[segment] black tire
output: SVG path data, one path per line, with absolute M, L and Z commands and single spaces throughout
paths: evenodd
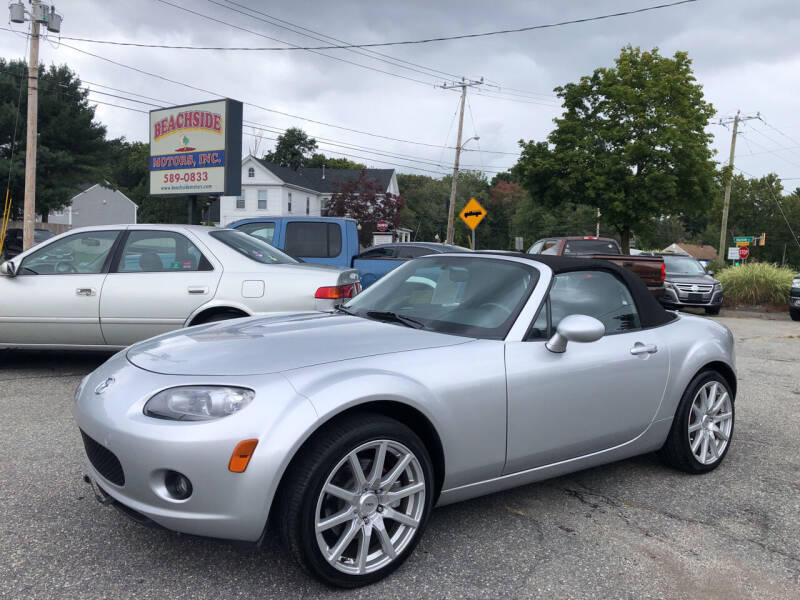
M 721 307 L 717 306 L 719 307 L 715 307 L 705 308 L 705 313 L 708 315 L 719 315 Z
M 427 449 L 417 435 L 402 423 L 379 414 L 369 413 L 358 413 L 334 422 L 316 434 L 291 464 L 280 489 L 277 501 L 276 523 L 280 540 L 305 571 L 326 584 L 344 588 L 353 588 L 373 583 L 387 576 L 401 565 L 411 553 L 423 534 L 434 500 L 434 483 L 433 468 Z M 351 574 L 342 572 L 330 564 L 324 556 L 316 538 L 315 519 L 319 499 L 326 480 L 348 454 L 363 444 L 378 440 L 390 440 L 402 444 L 416 457 L 423 473 L 425 485 L 424 499 L 420 504 L 422 512 L 418 527 L 412 530 L 414 535 L 392 561 L 376 571 L 364 574 Z
M 789 311 L 790 316 L 793 321 L 800 321 L 800 310 L 798 309 L 794 309 L 790 308 Z
M 712 471 L 722 463 L 730 447 L 733 437 L 735 421 L 735 406 L 734 397 L 729 383 L 718 371 L 708 370 L 700 373 L 689 383 L 678 405 L 669 434 L 665 443 L 658 453 L 665 463 L 677 469 L 693 474 L 700 474 Z M 730 399 L 731 419 L 731 425 L 727 443 L 720 455 L 715 461 L 709 464 L 704 464 L 697 459 L 691 449 L 690 435 L 688 430 L 690 414 L 695 397 L 702 387 L 710 382 L 714 382 L 724 387 Z

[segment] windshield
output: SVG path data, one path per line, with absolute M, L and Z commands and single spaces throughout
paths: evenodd
M 261 264 L 286 264 L 290 263 L 294 264 L 300 262 L 262 241 L 243 232 L 230 229 L 223 229 L 211 232 L 208 234 L 215 239 L 250 259 Z
M 706 273 L 703 265 L 693 258 L 689 257 L 663 256 L 666 273 L 676 275 L 702 275 Z
M 563 255 L 609 254 L 620 255 L 620 250 L 615 242 L 606 240 L 567 240 L 564 247 Z
M 345 305 L 346 310 L 358 316 L 388 320 L 392 314 L 427 330 L 486 339 L 504 339 L 537 281 L 539 273 L 533 267 L 515 262 L 498 259 L 432 255 L 408 262 L 393 271 Z

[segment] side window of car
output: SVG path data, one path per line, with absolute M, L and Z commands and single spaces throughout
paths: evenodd
M 262 223 L 248 223 L 235 228 L 238 230 L 242 231 L 267 243 L 272 244 L 275 231 L 275 222 L 264 222 Z
M 19 274 L 38 275 L 61 274 L 92 274 L 101 273 L 104 265 L 118 235 L 120 231 L 93 231 L 75 234 L 47 245 L 27 256 L 19 267 Z
M 640 329 L 641 325 L 638 313 L 632 297 L 626 285 L 610 273 L 602 271 L 577 271 L 556 275 L 550 292 L 551 334 L 564 317 L 575 314 L 587 315 L 598 319 L 604 324 L 607 335 Z
M 192 242 L 186 237 L 177 233 L 166 231 L 141 231 L 135 230 L 130 232 L 127 239 L 118 263 L 117 272 L 123 273 L 146 272 L 201 271 L 213 270 L 212 266 Z
M 557 254 L 558 250 L 558 241 L 554 240 L 545 240 L 540 253 L 543 254 L 553 255 Z
M 341 253 L 342 245 L 341 227 L 336 223 L 314 222 L 297 222 L 287 223 L 286 230 L 285 252 L 294 257 L 331 258 L 336 257 Z
M 383 247 L 381 248 L 375 248 L 371 250 L 366 251 L 357 257 L 363 259 L 395 258 L 395 247 Z
M 427 248 L 415 246 L 401 246 L 397 248 L 396 257 L 402 259 L 413 259 L 419 257 L 428 255 L 433 253 L 433 251 Z
M 546 299 L 526 336 L 526 341 L 546 340 L 550 338 L 549 329 L 549 311 L 550 313 L 549 299 Z

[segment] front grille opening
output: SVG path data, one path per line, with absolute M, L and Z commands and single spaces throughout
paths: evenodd
M 81 430 L 81 433 L 84 445 L 89 460 L 96 470 L 106 479 L 112 483 L 119 486 L 123 486 L 125 482 L 124 472 L 121 464 L 116 456 L 109 450 L 89 436 Z

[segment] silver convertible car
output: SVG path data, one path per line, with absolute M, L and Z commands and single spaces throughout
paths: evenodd
M 328 310 L 361 290 L 357 271 L 301 263 L 260 240 L 234 230 L 195 226 L 141 224 L 79 228 L 56 236 L 0 265 L 0 347 L 65 348 L 120 348 L 137 341 L 186 326 L 251 315 L 308 310 Z
M 549 256 L 473 253 L 433 255 L 406 263 L 332 313 L 242 319 L 193 327 L 144 341 L 116 355 L 83 380 L 76 392 L 74 414 L 86 451 L 86 468 L 98 498 L 136 518 L 180 532 L 255 542 L 275 534 L 308 572 L 331 585 L 352 587 L 376 581 L 401 565 L 419 541 L 432 508 L 656 450 L 668 464 L 690 473 L 707 473 L 721 464 L 732 440 L 736 386 L 733 337 L 727 328 L 707 318 L 664 311 L 635 274 L 604 261 Z

